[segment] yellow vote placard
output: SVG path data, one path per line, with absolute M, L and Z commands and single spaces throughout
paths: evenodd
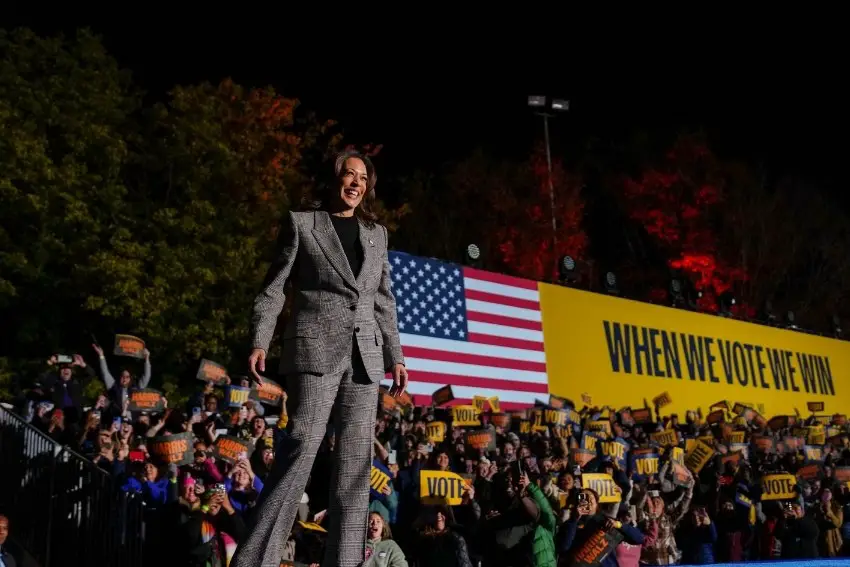
M 678 436 L 676 430 L 664 430 L 664 431 L 652 433 L 650 438 L 657 443 L 662 446 L 674 446 L 678 445 Z
M 762 500 L 776 500 L 795 499 L 797 495 L 795 488 L 797 484 L 797 478 L 791 474 L 782 473 L 778 474 L 765 475 L 762 479 Z
M 426 427 L 426 435 L 429 443 L 436 444 L 441 443 L 445 440 L 446 426 L 444 422 L 435 421 L 427 424 Z
M 540 283 L 539 288 L 549 389 L 552 395 L 581 400 L 583 393 L 615 407 L 629 406 L 667 393 L 672 401 L 664 412 L 683 415 L 687 410 L 701 408 L 707 416 L 709 404 L 716 400 L 758 400 L 767 416 L 794 414 L 794 409 L 814 400 L 823 401 L 826 407 L 842 407 L 850 404 L 850 348 L 843 341 L 684 310 L 669 308 L 556 285 Z
M 420 470 L 420 500 L 426 504 L 446 504 L 452 506 L 461 504 L 465 485 L 464 479 L 459 475 L 451 472 L 424 470 Z
M 596 421 L 591 421 L 587 423 L 587 431 L 593 431 L 599 433 L 604 434 L 605 437 L 609 437 L 611 434 L 611 426 L 610 421 L 602 420 L 598 420 Z
M 498 396 L 492 396 L 487 399 L 490 409 L 494 413 L 500 413 L 500 402 Z
M 473 405 L 457 405 L 452 408 L 453 425 L 461 427 L 473 427 L 481 425 L 479 418 L 480 411 Z
M 484 412 L 488 402 L 487 397 L 475 395 L 472 400 L 472 404 L 477 408 L 479 412 Z
M 377 492 L 380 493 L 384 490 L 390 481 L 390 477 L 381 470 L 373 466 L 372 466 L 370 474 L 370 487 Z
M 622 493 L 620 489 L 613 480 L 611 475 L 599 473 L 584 473 L 582 476 L 582 488 L 586 488 L 594 490 L 600 496 L 599 503 L 614 503 L 622 501 Z
M 695 473 L 699 473 L 702 469 L 711 459 L 714 456 L 715 452 L 713 448 L 702 441 L 696 440 L 694 445 L 689 451 L 685 458 L 685 464 L 688 469 Z

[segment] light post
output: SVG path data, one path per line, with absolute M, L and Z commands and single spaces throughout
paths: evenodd
M 555 274 L 558 274 L 559 262 L 557 247 L 557 227 L 554 186 L 553 181 L 550 143 L 548 122 L 550 117 L 555 117 L 557 112 L 565 112 L 569 110 L 569 101 L 562 99 L 554 99 L 543 96 L 528 96 L 528 105 L 536 110 L 535 114 L 543 117 L 545 146 L 547 163 L 551 216 L 552 232 L 552 242 L 553 258 L 555 269 Z

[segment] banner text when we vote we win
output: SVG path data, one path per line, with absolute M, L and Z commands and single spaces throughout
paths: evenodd
M 604 329 L 612 371 L 666 378 L 688 378 L 693 381 L 720 383 L 724 381 L 729 384 L 812 394 L 835 395 L 835 387 L 828 357 L 824 356 L 778 349 L 743 342 L 676 332 L 603 320 Z M 802 386 L 798 382 L 799 376 Z

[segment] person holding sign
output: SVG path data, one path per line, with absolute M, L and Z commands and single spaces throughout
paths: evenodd
M 126 369 L 122 370 L 117 382 L 108 368 L 103 349 L 97 344 L 91 345 L 98 355 L 101 375 L 107 390 L 107 396 L 110 402 L 108 414 L 113 417 L 122 416 L 125 412 L 126 405 L 129 400 L 130 392 L 135 389 L 144 389 L 148 387 L 151 377 L 150 351 L 146 349 L 143 351 L 144 357 L 144 368 L 142 376 L 134 388 L 132 374 Z
M 565 523 L 560 533 L 559 550 L 562 555 L 569 557 L 568 565 L 589 564 L 596 564 L 607 567 L 617 567 L 615 549 L 620 542 L 624 541 L 632 545 L 643 545 L 644 537 L 642 532 L 630 524 L 621 522 L 600 513 L 598 493 L 591 489 L 583 489 L 577 495 L 576 514 Z
M 295 513 L 334 406 L 336 441 L 331 477 L 330 525 L 324 565 L 338 567 L 354 567 L 364 561 L 372 443 L 380 382 L 389 371 L 394 379 L 390 394 L 397 397 L 407 389 L 408 376 L 404 364 L 389 273 L 386 228 L 377 224 L 374 211 L 376 173 L 369 157 L 353 151 L 337 154 L 332 175 L 322 188 L 318 200 L 308 203 L 307 211 L 289 213 L 280 231 L 280 250 L 255 301 L 251 322 L 252 352 L 249 358 L 250 372 L 259 383 L 277 321 L 286 301 L 285 286 L 291 282 L 293 291 L 292 311 L 284 333 L 280 372 L 288 381 L 291 407 L 288 442 L 282 445 L 260 501 L 250 534 L 235 556 L 233 567 L 252 567 L 279 563 L 282 545 L 293 525 Z

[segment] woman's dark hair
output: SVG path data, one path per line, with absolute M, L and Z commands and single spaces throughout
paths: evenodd
M 374 165 L 369 157 L 361 152 L 353 151 L 344 151 L 336 154 L 333 160 L 333 167 L 325 178 L 320 183 L 314 198 L 302 200 L 302 208 L 306 210 L 327 210 L 336 196 L 337 185 L 342 174 L 346 161 L 352 157 L 361 160 L 365 165 L 367 173 L 367 183 L 366 192 L 355 211 L 355 216 L 365 225 L 370 228 L 374 227 L 378 218 L 372 208 L 376 198 L 375 189 L 377 177 Z

